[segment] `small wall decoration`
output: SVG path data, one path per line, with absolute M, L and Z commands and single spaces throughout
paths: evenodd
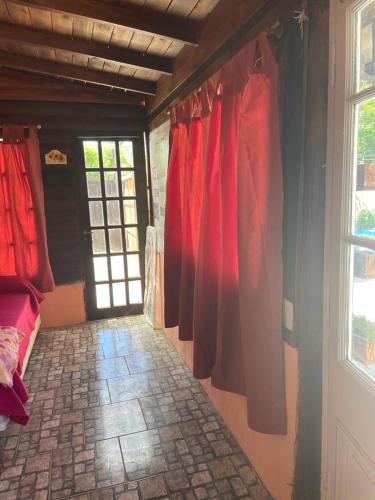
M 45 164 L 48 165 L 53 165 L 51 164 L 60 165 L 67 165 L 67 155 L 56 149 L 52 150 L 46 154 L 45 155 Z

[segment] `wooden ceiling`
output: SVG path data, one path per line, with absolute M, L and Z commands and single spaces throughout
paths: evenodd
M 13 72 L 13 78 L 19 74 L 23 78 L 31 73 L 39 75 L 41 84 L 51 82 L 51 77 L 59 79 L 62 85 L 73 83 L 87 89 L 94 87 L 96 93 L 101 89 L 103 94 L 115 93 L 117 97 L 126 90 L 128 96 L 138 97 L 156 94 L 156 82 L 161 75 L 172 74 L 174 59 L 184 46 L 199 47 L 201 25 L 220 0 L 25 0 L 0 0 L 0 74 Z

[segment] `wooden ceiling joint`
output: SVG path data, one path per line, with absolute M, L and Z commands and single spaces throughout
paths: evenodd
M 0 23 L 0 40 L 11 40 L 16 42 L 25 43 L 51 48 L 58 49 L 85 56 L 100 58 L 113 63 L 129 65 L 141 68 L 157 71 L 164 74 L 172 74 L 172 69 L 173 61 L 171 58 L 140 52 L 134 50 L 112 46 L 108 46 L 101 43 L 79 39 L 72 39 L 71 37 L 50 32 L 31 29 L 23 26 L 4 23 Z

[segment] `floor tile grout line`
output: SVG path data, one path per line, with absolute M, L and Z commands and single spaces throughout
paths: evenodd
M 207 418 L 214 417 L 219 423 L 221 432 L 228 430 L 230 434 L 229 436 L 224 432 L 225 439 L 235 438 L 223 421 L 213 403 L 208 396 L 206 391 L 202 384 L 198 381 L 191 381 L 191 385 L 183 386 L 179 385 L 184 375 L 178 371 L 172 376 L 173 371 L 180 368 L 190 373 L 192 372 L 176 349 L 173 343 L 163 334 L 165 339 L 174 351 L 164 350 L 156 343 L 150 347 L 147 340 L 148 335 L 151 331 L 144 335 L 142 331 L 143 324 L 137 325 L 132 322 L 129 325 L 120 327 L 109 324 L 104 324 L 99 328 L 111 330 L 116 330 L 118 339 L 118 329 L 122 328 L 130 331 L 136 325 L 136 329 L 134 333 L 134 338 L 139 337 L 141 344 L 144 339 L 145 344 L 142 349 L 136 350 L 125 355 L 105 357 L 104 344 L 101 342 L 91 343 L 101 350 L 104 358 L 94 358 L 82 363 L 73 362 L 69 364 L 76 365 L 88 364 L 95 366 L 104 359 L 123 358 L 129 374 L 100 379 L 94 378 L 82 379 L 81 372 L 79 378 L 76 379 L 72 378 L 62 385 L 72 388 L 71 395 L 71 407 L 64 411 L 64 401 L 61 402 L 62 406 L 57 413 L 54 412 L 58 395 L 57 390 L 59 386 L 45 389 L 46 390 L 53 389 L 53 406 L 52 415 L 46 415 L 47 420 L 58 416 L 63 417 L 63 415 L 69 412 L 78 412 L 81 416 L 82 422 L 83 442 L 82 446 L 85 448 L 89 443 L 95 447 L 96 443 L 116 438 L 121 454 L 122 464 L 127 481 L 99 488 L 88 490 L 88 492 L 100 491 L 106 489 L 110 489 L 114 495 L 116 485 L 137 482 L 153 477 L 162 476 L 164 481 L 166 481 L 166 474 L 171 471 L 184 470 L 188 468 L 189 464 L 180 463 L 176 466 L 156 474 L 147 475 L 137 479 L 130 480 L 127 474 L 121 440 L 121 436 L 133 436 L 143 432 L 156 431 L 160 437 L 160 429 L 176 426 L 179 430 L 182 437 L 186 442 L 187 446 L 188 454 L 194 456 L 192 450 L 194 446 L 194 442 L 189 442 L 189 435 L 184 435 L 181 427 L 184 423 L 194 421 L 198 423 L 200 418 Z M 120 405 L 137 399 L 146 428 L 142 430 L 110 437 L 103 438 L 97 441 L 87 442 L 86 431 L 86 424 L 91 419 L 84 416 L 90 409 L 95 410 L 116 405 Z M 195 408 L 200 411 L 200 416 L 194 414 L 196 409 L 192 409 L 187 415 L 176 413 L 179 417 L 178 421 L 168 422 L 159 422 L 155 419 L 152 423 L 147 423 L 145 409 L 141 404 L 142 399 L 155 397 L 157 402 L 156 407 L 160 409 L 160 404 L 157 400 L 168 394 L 172 396 L 174 392 L 186 390 L 190 390 L 191 398 L 179 400 L 173 399 L 173 403 L 177 412 L 176 404 L 180 401 L 187 405 L 190 401 L 195 403 Z M 153 373 L 158 384 L 158 390 L 157 392 L 152 389 L 150 393 L 141 397 L 137 396 L 127 400 L 113 402 L 113 400 L 109 386 L 109 380 L 121 377 L 129 377 L 138 375 L 142 375 L 147 379 L 151 373 Z M 97 382 L 104 382 L 105 379 L 105 387 L 109 397 L 109 403 L 103 404 L 99 401 L 99 405 L 93 406 L 88 405 L 86 408 L 73 408 L 73 389 L 78 388 L 84 385 L 88 386 Z M 173 377 L 173 383 L 174 387 L 166 387 L 162 381 L 164 377 L 160 380 L 156 375 L 161 366 L 156 366 L 149 370 L 144 370 L 137 372 L 131 372 L 127 360 L 127 356 L 145 355 L 149 355 L 154 363 L 161 359 L 162 369 L 167 371 L 169 377 Z M 89 336 L 86 331 L 82 336 L 83 329 L 74 333 L 76 336 L 71 340 L 73 358 L 75 357 L 74 353 L 84 349 L 83 344 L 90 339 L 94 338 L 93 332 L 99 331 L 90 327 Z M 220 458 L 229 458 L 240 453 L 245 460 L 246 465 L 248 465 L 254 470 L 248 459 L 241 448 L 235 440 L 235 442 L 238 447 L 237 451 L 232 449 L 230 453 L 226 454 L 221 457 L 211 453 L 211 459 L 201 461 L 194 465 L 207 464 Z M 199 405 L 207 403 L 197 398 L 201 393 L 212 406 L 214 413 L 202 413 Z M 22 432 L 17 433 L 17 439 L 16 458 L 18 454 Z M 52 455 L 54 450 L 47 450 L 50 457 L 50 477 L 52 469 Z M 24 465 L 26 468 L 27 459 L 32 456 L 37 456 L 40 452 L 36 452 L 35 454 L 24 456 Z M 173 358 L 174 354 L 179 361 L 169 366 L 168 360 Z M 44 401 L 42 402 L 40 419 L 42 418 Z M 89 395 L 91 391 L 87 391 L 87 402 L 90 401 Z M 171 492 L 167 482 L 165 485 L 169 493 Z M 50 496 L 51 490 L 51 480 L 48 487 Z M 178 439 L 172 439 L 165 442 L 171 441 L 176 442 Z M 65 447 L 59 445 L 57 449 L 62 449 Z M 100 396 L 100 388 L 96 389 Z M 233 464 L 237 473 L 237 465 Z M 259 478 L 257 478 L 258 484 L 261 484 Z M 88 351 L 87 356 L 93 354 Z M 36 390 L 33 397 L 39 392 Z M 203 455 L 208 455 L 206 450 Z M 71 493 L 71 496 L 79 495 Z M 69 447 L 73 448 L 71 442 Z M 201 435 L 206 434 L 201 431 Z M 100 343 L 100 347 L 96 345 Z M 40 356 L 43 352 L 42 348 Z M 38 432 L 41 432 L 41 427 Z

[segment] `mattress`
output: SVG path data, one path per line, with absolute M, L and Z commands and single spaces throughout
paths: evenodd
M 23 333 L 23 337 L 20 346 L 18 365 L 13 377 L 13 387 L 0 386 L 0 415 L 9 416 L 12 421 L 25 425 L 29 419 L 29 415 L 24 405 L 28 399 L 28 393 L 22 379 L 26 364 L 40 323 L 39 314 L 40 309 L 39 304 L 44 297 L 28 282 L 16 277 L 0 277 L 0 326 L 9 327 L 13 327 Z

